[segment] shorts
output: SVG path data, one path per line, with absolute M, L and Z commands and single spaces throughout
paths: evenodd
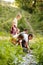
M 24 40 L 22 40 L 22 47 L 25 48 L 26 48 L 26 41 Z

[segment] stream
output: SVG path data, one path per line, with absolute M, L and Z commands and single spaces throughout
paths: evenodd
M 32 55 L 32 50 L 31 52 L 25 55 L 25 57 L 23 57 L 24 62 L 20 62 L 22 63 L 19 65 L 36 65 L 37 63 L 35 59 L 33 53 Z

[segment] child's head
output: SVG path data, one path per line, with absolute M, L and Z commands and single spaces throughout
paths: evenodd
M 24 29 L 25 33 L 27 34 L 28 33 L 28 29 Z
M 22 17 L 20 13 L 17 15 L 17 18 L 18 20 L 22 18 L 20 17 Z
M 30 41 L 33 37 L 33 35 L 31 34 L 30 35 L 29 33 L 28 38 Z

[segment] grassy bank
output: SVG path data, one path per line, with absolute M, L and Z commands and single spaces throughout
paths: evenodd
M 0 65 L 19 65 L 20 62 L 21 64 L 22 58 L 22 57 L 24 54 L 20 46 L 16 46 L 12 44 L 12 43 L 7 40 L 4 40 L 0 41 Z
M 31 43 L 30 47 L 33 49 L 33 53 L 35 57 L 36 61 L 37 59 L 38 65 L 43 65 L 43 37 L 39 36 L 41 37 L 38 37 L 34 39 L 34 43 Z

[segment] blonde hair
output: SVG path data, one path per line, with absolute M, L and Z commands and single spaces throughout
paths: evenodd
M 21 17 L 23 16 L 19 13 L 16 15 Z

